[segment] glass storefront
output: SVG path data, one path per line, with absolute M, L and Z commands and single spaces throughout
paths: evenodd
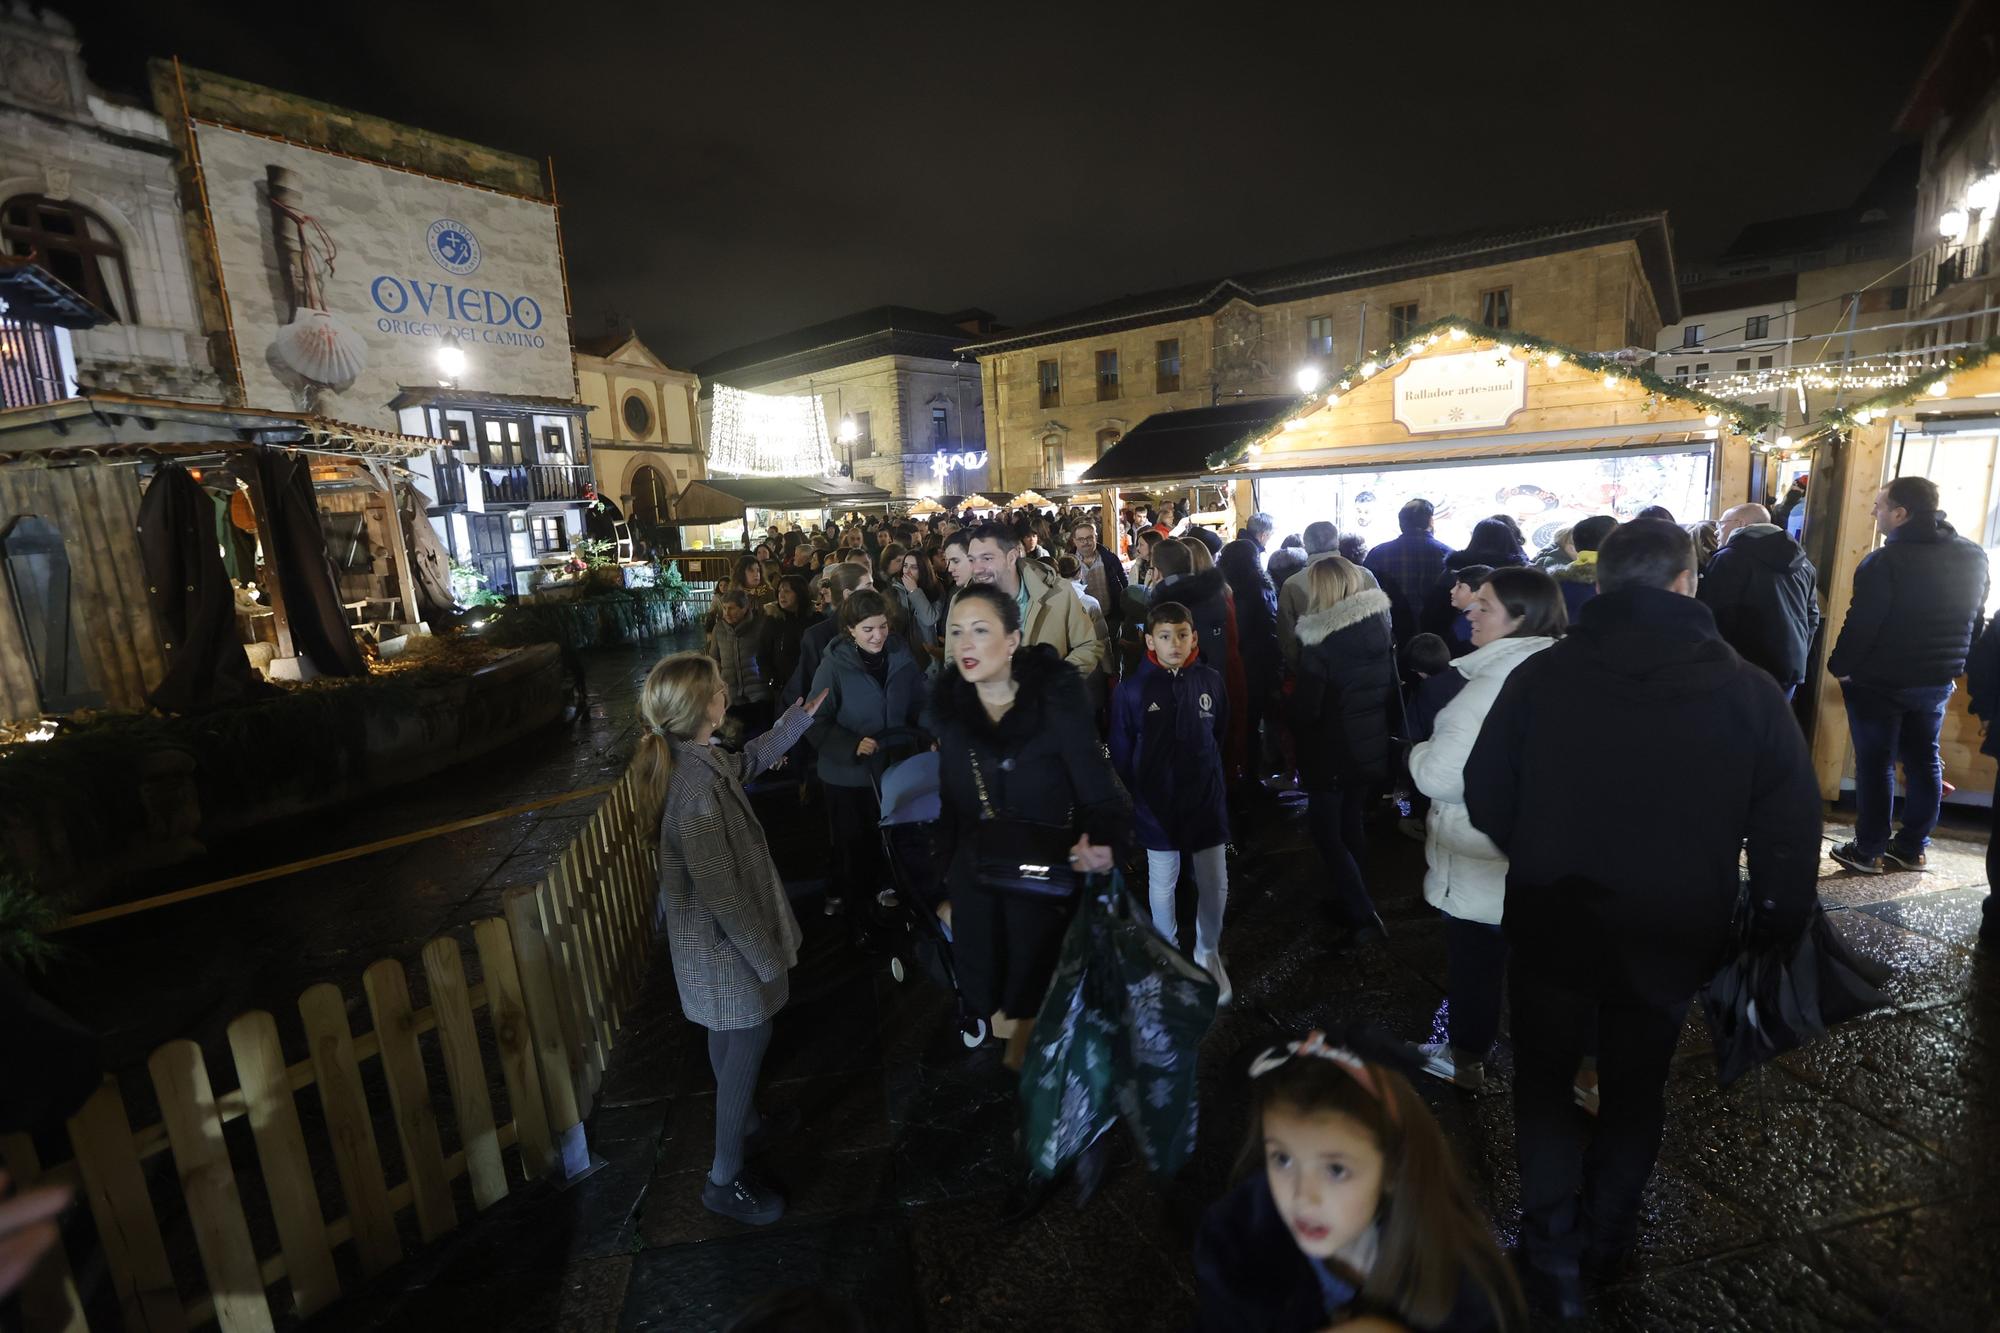
M 1527 456 L 1457 463 L 1427 463 L 1303 476 L 1264 476 L 1257 480 L 1258 508 L 1273 515 L 1279 540 L 1318 520 L 1332 521 L 1342 534 L 1359 533 L 1371 546 L 1398 536 L 1397 512 L 1410 498 L 1427 498 L 1436 508 L 1436 537 L 1456 549 L 1465 547 L 1475 522 L 1500 512 L 1514 516 L 1527 536 L 1530 556 L 1550 542 L 1555 532 L 1591 514 L 1611 514 L 1625 521 L 1649 505 L 1664 505 L 1682 523 L 1708 518 L 1714 481 L 1710 445 L 1668 452 Z
M 1989 565 L 1989 592 L 1985 612 L 1990 618 L 2000 607 L 2000 519 L 1995 512 L 2000 500 L 1995 487 L 1996 453 L 2000 451 L 2000 426 L 1984 429 L 1932 434 L 1910 434 L 1890 441 L 1888 479 L 1903 475 L 1929 477 L 1939 488 L 1941 509 L 1960 534 L 1986 548 Z

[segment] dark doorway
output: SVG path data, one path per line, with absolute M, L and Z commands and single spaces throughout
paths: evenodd
M 470 540 L 470 562 L 479 568 L 486 585 L 495 591 L 509 593 L 514 592 L 509 551 L 508 518 L 503 514 L 467 514 Z
M 37 516 L 20 517 L 0 535 L 0 558 L 4 558 L 5 575 L 34 673 L 41 710 L 52 714 L 103 704 L 102 697 L 91 684 L 78 645 L 72 611 L 72 587 L 69 562 L 58 530 Z
M 650 466 L 641 466 L 635 470 L 632 479 L 632 521 L 643 531 L 659 525 L 667 520 L 670 493 L 664 478 L 658 470 Z

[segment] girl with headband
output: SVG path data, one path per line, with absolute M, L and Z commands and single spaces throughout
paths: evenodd
M 1208 1210 L 1196 1240 L 1196 1265 L 1201 1333 L 1316 1333 L 1333 1325 L 1448 1333 L 1525 1328 L 1521 1292 L 1434 1118 L 1403 1076 L 1315 1033 L 1264 1053 L 1251 1065 L 1253 1117 L 1242 1163 L 1245 1180 Z

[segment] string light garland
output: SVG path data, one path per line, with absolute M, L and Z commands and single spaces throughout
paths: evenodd
M 1725 398 L 1658 376 L 1616 356 L 1582 350 L 1542 338 L 1489 327 L 1456 317 L 1447 317 L 1414 328 L 1382 350 L 1371 350 L 1364 361 L 1340 371 L 1331 390 L 1305 395 L 1300 403 L 1332 405 L 1342 394 L 1434 346 L 1477 339 L 1498 344 L 1502 355 L 1524 360 L 1541 359 L 1551 370 L 1567 363 L 1584 372 L 1602 375 L 1607 390 L 1632 384 L 1649 392 L 1644 410 L 1651 411 L 1664 399 L 1673 399 L 1701 408 L 1712 426 L 1726 422 L 1731 433 L 1753 436 L 1781 424 L 1781 414 L 1770 408 Z M 1257 430 L 1213 453 L 1206 459 L 1209 468 L 1222 469 L 1237 463 L 1285 426 Z
M 722 383 L 713 386 L 708 455 L 709 466 L 712 472 L 728 475 L 804 477 L 831 475 L 837 469 L 822 405 L 817 395 L 758 395 Z
M 1977 368 L 2000 355 L 2000 336 L 1949 357 L 1922 375 L 1913 375 L 1892 391 L 1880 393 L 1870 398 L 1824 412 L 1810 440 L 1846 435 L 1856 426 L 1865 425 L 1897 408 L 1926 397 L 1942 397 L 1950 391 L 1950 381 L 1955 374 Z

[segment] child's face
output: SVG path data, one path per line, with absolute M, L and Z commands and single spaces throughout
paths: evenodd
M 1306 1112 L 1280 1103 L 1265 1108 L 1263 1120 L 1266 1171 L 1272 1197 L 1301 1251 L 1315 1259 L 1339 1258 L 1367 1234 L 1375 1219 L 1381 1199 L 1385 1163 L 1381 1149 L 1367 1129 L 1352 1117 L 1335 1111 Z
M 1183 666 L 1194 651 L 1195 635 L 1193 626 L 1183 623 L 1163 623 L 1145 634 L 1145 643 L 1162 667 L 1172 670 Z
M 724 603 L 721 609 L 722 616 L 726 623 L 732 626 L 740 624 L 748 614 L 747 608 L 741 605 L 730 603 Z
M 1472 603 L 1475 595 L 1472 589 L 1462 582 L 1454 582 L 1450 592 L 1450 603 L 1453 609 L 1461 612 L 1467 610 Z

